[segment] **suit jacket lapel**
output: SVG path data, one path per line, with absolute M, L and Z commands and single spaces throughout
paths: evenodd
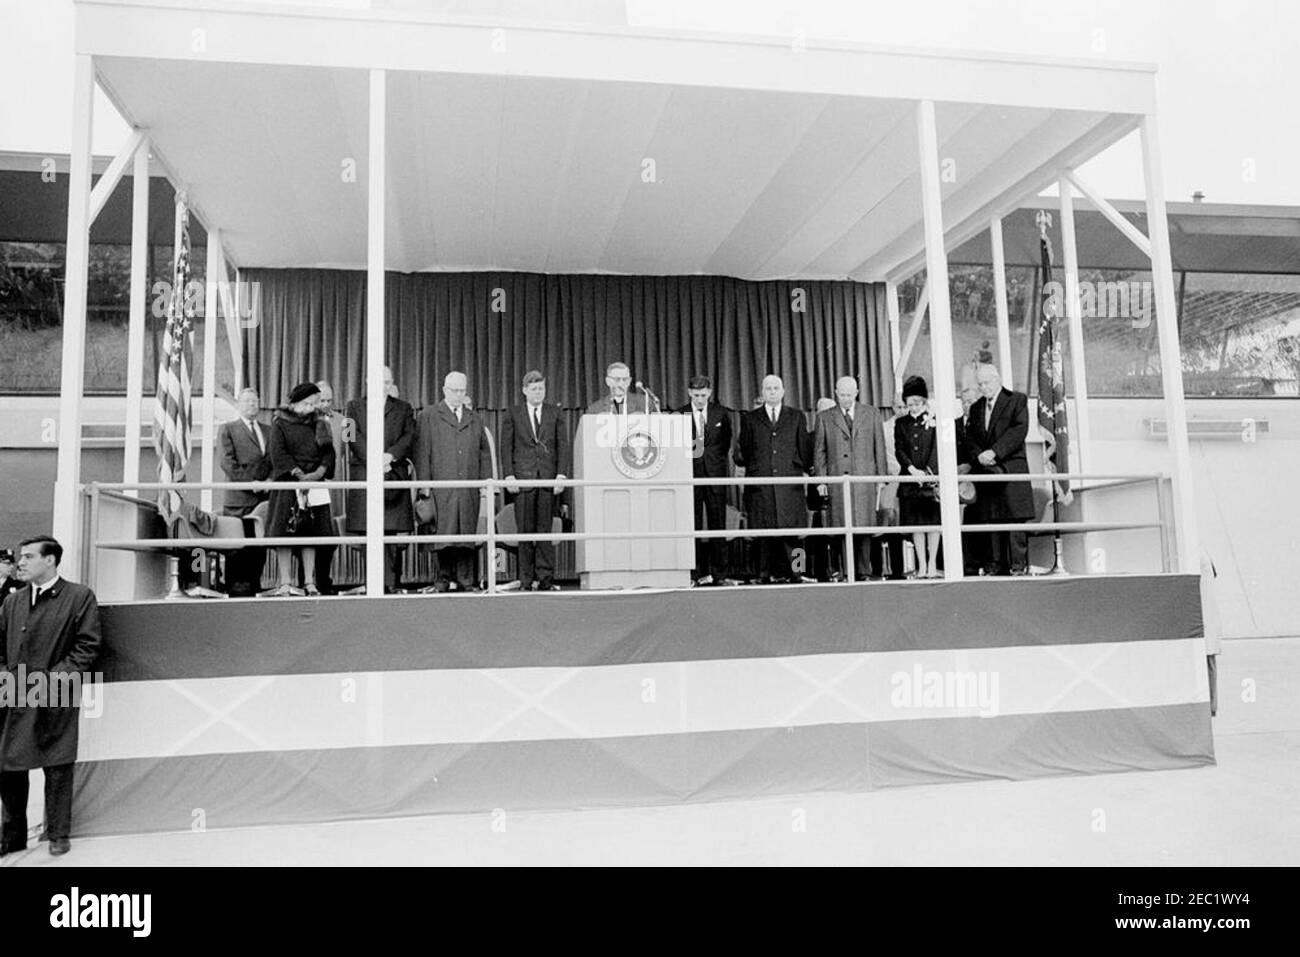
M 1007 403 L 1004 397 L 1008 394 L 1003 390 L 999 390 L 994 402 L 992 415 L 989 421 L 989 425 L 986 431 L 990 436 L 993 433 L 1000 417 L 1007 411 Z

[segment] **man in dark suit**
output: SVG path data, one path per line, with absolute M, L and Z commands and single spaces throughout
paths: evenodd
M 1029 474 L 1025 445 L 1029 424 L 1027 395 L 1003 388 L 997 367 L 982 363 L 976 371 L 976 382 L 980 395 L 971 408 L 965 436 L 967 454 L 974 474 Z M 1029 483 L 1023 482 L 975 483 L 977 516 L 982 523 L 1020 523 L 1034 518 L 1032 490 Z M 990 535 L 989 574 L 1025 575 L 1028 571 L 1027 535 L 1023 532 L 995 532 Z
M 60 579 L 58 568 L 64 549 L 51 536 L 39 536 L 20 543 L 19 576 L 29 585 L 9 595 L 0 607 L 0 670 L 17 677 L 25 694 L 36 690 L 27 679 L 40 674 L 46 677 L 43 699 L 31 700 L 24 706 L 0 707 L 0 801 L 3 805 L 3 831 L 0 840 L 0 856 L 27 847 L 28 770 L 42 768 L 45 780 L 45 829 L 51 855 L 66 854 L 70 847 L 74 769 L 77 753 L 82 684 L 101 647 L 101 631 L 96 597 L 88 586 Z
M 468 403 L 467 378 L 463 372 L 450 372 L 444 379 L 442 400 L 424 409 L 418 418 L 414 462 L 418 479 L 422 481 L 479 481 L 493 476 L 493 457 L 489 440 L 481 419 Z M 432 498 L 436 515 L 431 533 L 442 535 L 477 535 L 481 498 L 479 489 L 470 487 L 421 490 L 420 497 Z M 440 543 L 431 546 L 438 557 L 438 569 L 434 589 L 439 592 L 449 591 L 453 576 L 461 591 L 475 591 L 477 542 Z
M 230 482 L 265 481 L 270 477 L 272 465 L 268 451 L 269 432 L 257 419 L 260 406 L 258 393 L 249 387 L 241 391 L 237 400 L 238 418 L 221 425 L 218 435 L 223 473 Z M 252 597 L 258 592 L 265 559 L 265 548 L 244 548 L 229 554 L 226 559 L 226 578 L 229 594 L 233 597 Z M 228 490 L 224 494 L 223 514 L 243 518 L 249 515 L 259 503 L 267 499 L 269 492 L 254 490 Z M 253 537 L 252 529 L 245 528 L 246 537 Z
M 964 574 L 969 577 L 980 576 L 991 564 L 989 534 L 963 530 L 962 535 Z M 968 473 L 971 469 L 971 463 L 966 436 L 970 428 L 971 410 L 981 394 L 973 383 L 963 387 L 960 392 L 963 414 L 957 421 L 957 440 L 959 456 L 959 467 L 963 465 Z M 964 529 L 978 526 L 980 518 L 977 512 L 978 507 L 975 502 L 962 507 L 962 524 Z M 985 360 L 991 363 L 991 355 Z M 976 495 L 979 490 L 976 484 Z
M 725 478 L 729 475 L 728 459 L 732 444 L 731 410 L 712 400 L 713 391 L 711 380 L 707 375 L 694 375 L 688 383 L 689 402 L 675 411 L 692 417 L 692 437 L 693 475 L 697 478 Z M 694 522 L 697 530 L 721 531 L 726 529 L 726 508 L 727 488 L 721 485 L 695 487 L 694 491 Z M 694 579 L 696 585 L 709 585 L 728 577 L 729 573 L 726 560 L 727 542 L 724 538 L 697 539 Z
M 586 414 L 642 414 L 656 410 L 644 392 L 630 393 L 632 379 L 629 367 L 621 361 L 615 361 L 608 366 L 605 378 L 608 393 L 587 407 Z
M 565 479 L 571 470 L 571 440 L 561 421 L 561 411 L 557 405 L 546 403 L 546 382 L 541 372 L 533 369 L 524 376 L 521 388 L 526 401 L 509 409 L 503 418 L 501 443 L 502 469 L 506 482 L 522 480 Z M 507 490 L 515 494 L 514 509 L 517 530 L 521 533 L 552 533 L 556 490 L 549 488 L 520 488 L 508 485 Z M 519 583 L 522 589 L 554 590 L 555 547 L 553 542 L 521 541 L 518 550 Z
M 811 442 L 803 413 L 784 404 L 784 385 L 779 377 L 769 374 L 763 381 L 763 404 L 741 416 L 739 439 L 734 456 L 735 463 L 750 477 L 800 476 L 808 473 Z M 745 486 L 744 503 L 749 527 L 754 529 L 802 527 L 807 525 L 806 491 L 802 485 L 792 484 Z M 792 576 L 792 548 L 794 536 L 763 537 L 758 544 L 760 581 L 789 581 Z
M 385 391 L 382 472 L 386 481 L 409 481 L 411 477 L 409 460 L 413 452 L 416 434 L 415 416 L 411 404 L 390 395 L 393 380 L 391 369 L 384 367 L 384 385 Z M 345 419 L 351 438 L 348 443 L 349 481 L 365 481 L 367 473 L 367 399 L 358 397 L 348 402 Z M 384 500 L 384 534 L 411 533 L 415 524 L 410 489 L 385 489 Z M 348 489 L 346 495 L 346 526 L 349 533 L 364 534 L 366 529 L 366 489 Z M 384 593 L 395 593 L 399 586 L 405 545 L 385 545 Z

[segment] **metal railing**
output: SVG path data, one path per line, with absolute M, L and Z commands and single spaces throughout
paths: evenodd
M 478 489 L 485 531 L 450 534 L 386 533 L 379 536 L 385 545 L 459 544 L 486 545 L 488 557 L 487 593 L 497 593 L 494 555 L 498 545 L 529 541 L 554 543 L 592 541 L 844 537 L 844 578 L 851 583 L 856 576 L 853 536 L 942 532 L 942 524 L 906 525 L 860 525 L 856 523 L 814 527 L 808 525 L 771 528 L 596 532 L 500 532 L 496 527 L 495 493 L 521 489 L 636 488 L 648 485 L 704 487 L 819 486 L 838 487 L 843 495 L 842 514 L 852 519 L 854 485 L 938 484 L 939 476 L 885 475 L 784 476 L 780 477 L 735 476 L 719 478 L 647 479 L 490 479 L 458 481 L 384 481 L 384 490 Z M 91 482 L 81 487 L 88 500 L 84 580 L 95 585 L 99 550 L 166 551 L 192 549 L 231 551 L 247 547 L 272 548 L 336 545 L 365 546 L 367 535 L 294 536 L 237 538 L 98 539 L 100 499 L 108 498 L 156 511 L 155 500 L 124 494 L 129 491 L 150 493 L 248 490 L 264 492 L 321 488 L 329 490 L 367 489 L 365 480 L 336 481 L 159 483 Z M 963 474 L 957 480 L 974 483 L 1045 482 L 1090 482 L 1073 490 L 1074 494 L 1151 483 L 1156 491 L 1157 515 L 1155 521 L 1032 521 L 962 525 L 962 535 L 1001 532 L 1023 532 L 1030 535 L 1149 530 L 1159 530 L 1163 571 L 1169 571 L 1173 558 L 1170 525 L 1172 514 L 1165 473 L 1102 474 L 1096 473 L 1034 473 L 1026 474 Z M 383 573 L 367 568 L 367 575 Z

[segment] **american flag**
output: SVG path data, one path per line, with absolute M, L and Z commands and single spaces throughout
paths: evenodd
M 1068 428 L 1062 350 L 1058 335 L 1059 318 L 1056 304 L 1061 299 L 1052 293 L 1052 249 L 1047 233 L 1050 217 L 1041 211 L 1037 219 L 1040 232 L 1040 276 L 1042 293 L 1038 331 L 1038 421 L 1045 438 L 1044 463 L 1046 472 L 1068 473 Z M 1054 482 L 1058 496 L 1068 502 L 1070 497 L 1069 482 Z
M 186 291 L 190 277 L 190 243 L 187 208 L 178 200 L 179 240 L 175 248 L 174 264 L 158 373 L 153 428 L 159 483 L 183 482 L 191 449 L 191 388 L 190 369 L 193 353 L 195 300 L 187 300 Z M 165 513 L 177 511 L 182 503 L 180 493 L 163 491 L 159 496 L 159 509 Z

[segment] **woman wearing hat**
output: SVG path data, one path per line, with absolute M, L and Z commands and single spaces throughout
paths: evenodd
M 332 434 L 328 425 L 317 416 L 319 388 L 310 381 L 293 388 L 286 407 L 277 413 L 271 427 L 269 450 L 272 463 L 272 481 L 320 481 L 332 476 L 335 458 Z M 287 490 L 271 491 L 269 501 L 268 536 L 333 536 L 327 490 Z M 315 573 L 316 550 L 312 545 L 299 548 L 276 547 L 279 586 L 266 594 L 272 596 L 303 595 L 319 596 Z M 296 550 L 299 554 L 306 586 L 305 591 L 292 585 L 291 553 Z
M 936 420 L 928 408 L 928 387 L 923 377 L 911 376 L 905 382 L 902 390 L 906 411 L 895 420 L 895 453 L 902 473 L 915 476 L 938 475 L 938 450 Z M 898 495 L 901 525 L 937 525 L 941 522 L 939 503 L 935 495 L 937 485 L 932 483 L 900 483 Z M 942 533 L 936 532 L 913 532 L 912 537 L 916 555 L 916 578 L 939 578 L 935 563 Z

